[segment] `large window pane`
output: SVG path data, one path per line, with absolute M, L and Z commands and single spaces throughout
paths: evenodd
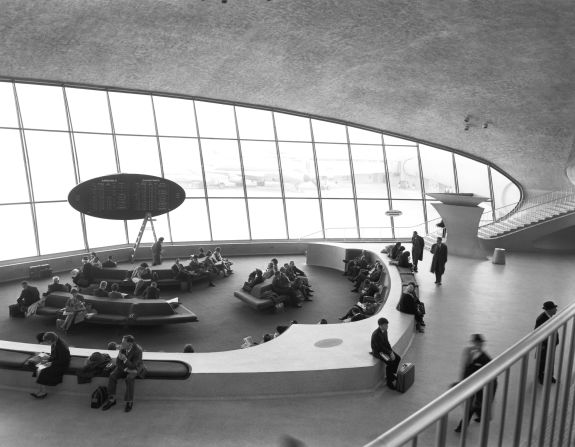
M 354 204 L 353 200 L 342 200 L 328 199 L 322 201 L 322 206 L 326 238 L 357 238 L 358 235 Z
M 354 144 L 373 144 L 382 145 L 382 138 L 381 134 L 374 132 L 348 126 L 348 131 L 350 143 Z
M 348 147 L 347 145 L 325 144 L 316 144 L 316 152 L 322 197 L 340 198 L 349 197 L 353 197 Z
M 311 143 L 288 143 L 283 142 L 279 143 L 281 162 L 285 193 L 286 197 L 318 197 L 315 169 L 315 164 L 313 154 L 313 149 Z
M 236 125 L 233 106 L 221 104 L 196 101 L 196 110 L 199 128 L 199 135 L 203 138 L 237 138 Z
M 5 205 L 0 207 L 0 220 L 2 223 L 2 232 L 4 235 L 2 243 L 2 250 L 0 250 L 0 260 L 4 260 L 35 256 L 37 255 L 33 225 L 32 214 L 30 205 Z
M 66 93 L 72 124 L 73 131 L 111 133 L 111 123 L 107 95 L 105 91 L 71 88 L 66 88 Z
M 282 141 L 302 141 L 311 142 L 310 121 L 308 118 L 292 115 L 274 112 L 274 117 L 278 140 Z
M 61 200 L 67 199 L 69 191 L 76 185 L 71 151 L 69 133 L 33 131 L 25 131 L 35 201 Z
M 68 127 L 62 88 L 53 86 L 22 84 L 16 84 L 19 105 L 22 117 L 23 126 L 26 128 L 58 130 L 69 130 Z
M 357 200 L 360 229 L 360 234 L 361 238 L 392 238 L 391 219 L 384 213 L 390 209 L 389 208 L 387 200 Z
M 494 169 L 491 169 L 491 174 L 493 189 L 495 204 L 494 202 L 496 218 L 500 218 L 511 211 L 520 199 L 520 189 L 506 177 Z
M 320 213 L 319 208 L 319 201 L 316 199 L 287 199 L 286 203 L 289 237 L 290 239 L 309 238 L 323 238 Z
M 384 198 L 388 197 L 383 148 L 379 146 L 351 145 L 355 180 L 356 192 L 358 198 Z
M 244 240 L 249 239 L 249 235 L 245 203 L 244 199 L 210 199 L 209 202 L 210 215 L 212 226 L 213 239 L 216 241 L 227 240 Z
M 127 243 L 124 222 L 123 220 L 113 220 L 97 218 L 91 216 L 85 215 L 86 229 L 89 248 L 102 247 L 125 244 Z
M 400 146 L 386 146 L 387 161 L 388 165 L 390 180 L 391 194 L 393 198 L 421 198 L 421 188 L 420 181 L 419 166 L 416 147 Z
M 160 143 L 164 173 L 164 177 L 177 183 L 185 189 L 187 197 L 201 197 L 205 196 L 204 184 L 202 174 L 201 162 L 198 143 L 197 139 L 185 138 L 187 139 L 173 138 L 161 138 Z
M 252 239 L 286 239 L 287 237 L 283 205 L 282 201 L 277 199 L 252 199 L 248 201 Z
M 0 126 L 11 127 L 18 127 L 18 121 L 15 103 L 13 87 L 12 83 L 4 82 L 0 82 Z
M 176 242 L 191 241 L 210 241 L 210 236 L 209 223 L 207 215 L 207 211 L 205 199 L 187 199 L 175 210 L 169 213 L 173 240 Z
M 109 92 L 111 106 L 115 133 L 128 134 L 156 135 L 156 131 L 152 106 L 151 96 L 149 95 Z
M 145 174 L 157 176 L 161 176 L 157 139 L 153 137 L 123 136 L 117 136 L 117 142 L 120 165 L 120 171 L 123 173 L 132 173 Z
M 272 116 L 272 111 L 253 109 L 241 107 L 236 107 L 236 113 L 239 131 L 239 137 L 242 139 L 275 140 Z
M 411 237 L 414 230 L 419 232 L 417 233 L 425 234 L 425 227 L 423 209 L 423 201 L 394 200 L 393 201 L 393 209 L 402 211 L 402 216 L 394 216 L 395 237 L 398 238 Z
M 239 150 L 237 141 L 225 140 L 206 140 L 202 139 L 201 142 L 202 153 L 204 162 L 207 187 L 209 196 L 214 197 L 240 197 L 244 195 L 242 176 L 239 154 Z
M 491 197 L 490 192 L 487 166 L 474 160 L 455 154 L 456 165 L 459 190 L 460 193 L 472 193 L 489 198 Z
M 196 137 L 197 133 L 193 100 L 155 96 L 154 95 L 153 99 L 159 135 L 174 136 Z
M 69 251 L 85 249 L 82 230 L 80 213 L 75 210 L 66 202 L 59 202 L 57 203 L 50 203 L 36 204 L 36 212 L 40 245 L 40 252 L 42 255 Z
M 400 138 L 387 135 L 384 135 L 384 143 L 387 147 L 387 145 L 392 146 L 416 146 L 416 143 L 412 141 L 407 140 Z
M 246 181 L 247 195 L 253 197 L 262 197 L 266 196 L 277 197 L 281 197 L 281 189 L 278 165 L 276 143 L 274 142 L 241 141 L 241 145 L 242 157 Z
M 453 168 L 452 153 L 425 145 L 419 145 L 422 166 L 424 185 L 426 193 L 455 193 L 455 185 Z
M 117 173 L 116 161 L 112 136 L 111 135 L 89 134 L 75 134 L 74 137 L 79 168 L 80 181 L 82 182 L 92 178 L 113 174 Z
M 313 133 L 314 142 L 337 143 L 347 143 L 346 129 L 344 125 L 330 122 L 312 119 Z
M 153 222 L 155 232 L 157 238 L 161 237 L 165 237 L 165 247 L 170 241 L 169 228 L 167 218 L 167 214 L 157 216 L 153 217 L 154 221 Z M 130 244 L 134 244 L 139 233 L 143 220 L 130 220 L 126 221 L 128 226 L 128 239 Z M 154 243 L 153 233 L 150 222 L 148 222 L 142 237 L 141 243 Z M 151 250 L 149 255 L 151 260 Z M 147 247 L 142 250 L 147 250 Z
M 0 152 L 2 163 L 2 173 L 0 176 L 0 203 L 27 202 L 30 200 L 27 188 L 27 184 L 21 140 L 19 131 L 15 130 L 0 129 Z

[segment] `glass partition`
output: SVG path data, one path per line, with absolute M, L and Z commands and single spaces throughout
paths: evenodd
M 0 217 L 4 217 L 6 231 L 15 233 L 20 249 L 8 247 L 0 253 L 0 260 L 134 243 L 142 221 L 105 221 L 86 216 L 84 220 L 66 201 L 69 191 L 80 181 L 120 172 L 162 176 L 180 184 L 187 195 L 181 207 L 155 219 L 156 235 L 165 237 L 167 242 L 212 242 L 228 240 L 367 239 L 409 238 L 414 229 L 422 234 L 435 230 L 438 215 L 423 195 L 430 192 L 470 192 L 487 197 L 485 219 L 501 218 L 520 197 L 519 187 L 505 174 L 483 162 L 445 148 L 420 143 L 401 136 L 289 112 L 185 97 L 97 88 L 5 81 L 0 81 L 0 147 L 4 172 L 0 182 Z M 403 212 L 392 219 L 384 213 L 392 208 Z M 143 243 L 153 242 L 151 230 L 145 231 Z

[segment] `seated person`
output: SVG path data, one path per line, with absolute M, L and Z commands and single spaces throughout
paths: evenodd
M 253 340 L 252 336 L 248 336 L 244 338 L 243 341 L 242 345 L 240 347 L 241 349 L 245 349 L 253 346 L 258 345 L 258 343 L 253 341 Z
M 308 277 L 307 276 L 301 269 L 300 269 L 296 266 L 294 261 L 293 260 L 289 262 L 289 266 L 290 268 L 296 276 Z
M 83 279 L 87 282 L 86 286 L 82 286 L 82 287 L 86 287 L 93 282 L 93 276 L 92 272 L 93 266 L 89 261 L 89 259 L 87 256 L 83 257 L 82 262 L 81 272 Z
M 254 286 L 263 282 L 264 281 L 263 276 L 263 272 L 259 269 L 254 269 L 256 270 L 252 271 L 248 277 L 248 279 L 244 284 L 243 289 L 247 291 L 251 291 Z
M 425 324 L 423 318 L 422 307 L 415 288 L 415 283 L 411 282 L 406 285 L 406 286 L 400 298 L 397 309 L 401 312 L 414 315 L 416 326 L 416 330 L 423 333 Z
M 202 258 L 206 257 L 206 253 L 205 255 L 204 250 L 203 248 L 200 248 L 198 254 L 197 253 L 197 258 L 201 259 Z
M 107 289 L 108 285 L 107 281 L 101 281 L 98 288 L 94 290 L 94 291 L 93 295 L 97 297 L 108 297 L 109 295 L 106 289 Z
M 399 261 L 400 258 L 402 253 L 405 251 L 405 247 L 404 246 L 400 246 L 396 253 L 395 257 L 393 257 L 394 262 L 395 261 Z
M 303 307 L 299 301 L 296 290 L 292 288 L 288 277 L 283 272 L 277 271 L 272 282 L 272 289 L 276 294 L 281 295 L 287 295 L 288 297 L 287 303 L 295 307 Z
M 262 344 L 267 342 L 273 339 L 274 338 L 272 334 L 266 333 L 265 333 L 262 338 L 261 344 L 262 342 Z
M 186 353 L 194 353 L 195 351 L 192 345 L 190 344 L 185 344 L 183 352 Z
M 267 279 L 274 277 L 276 272 L 274 265 L 272 262 L 269 262 L 266 270 L 263 274 L 263 278 L 264 280 Z
M 410 261 L 410 252 L 406 250 L 402 251 L 399 257 L 398 262 L 398 266 L 401 267 L 412 269 L 413 265 Z
M 133 271 L 131 277 L 132 282 L 135 284 L 134 295 L 138 296 L 143 292 L 147 285 L 152 279 L 152 273 L 147 263 L 143 262 L 137 267 Z
M 184 268 L 190 272 L 193 278 L 195 277 L 208 276 L 209 280 L 209 286 L 214 287 L 213 279 L 215 278 L 215 274 L 209 270 L 205 263 L 199 261 L 198 255 L 194 254 L 190 256 L 190 263 Z
M 179 258 L 177 258 L 171 268 L 172 273 L 174 278 L 180 281 L 184 281 L 191 282 L 193 276 L 191 272 L 184 267 Z
M 222 256 L 220 247 L 217 247 L 211 257 L 215 267 L 219 273 L 219 270 L 223 272 L 224 276 L 228 276 L 233 272 L 231 268 L 232 263 L 227 259 Z
M 117 267 L 117 263 L 113 260 L 113 258 L 111 254 L 106 261 L 102 263 L 102 267 L 105 268 L 115 268 Z
M 119 291 L 119 286 L 117 283 L 113 283 L 111 286 L 111 290 L 108 294 L 108 297 L 114 299 L 119 299 L 123 298 L 122 292 L 121 294 Z
M 27 313 L 26 312 L 29 306 L 39 301 L 40 299 L 40 295 L 39 291 L 36 287 L 32 286 L 26 281 L 21 281 L 22 290 L 17 300 L 17 304 L 19 305 L 21 312 Z
M 371 298 L 375 297 L 375 295 L 379 293 L 379 288 L 377 284 L 373 282 L 372 282 L 368 279 L 366 279 L 363 289 L 360 291 L 359 302 L 363 303 L 366 299 L 367 297 L 371 297 Z
M 79 269 L 73 269 L 71 272 L 72 282 L 78 287 L 86 287 L 90 286 L 90 282 Z
M 372 282 L 376 283 L 380 281 L 382 274 L 383 270 L 383 266 L 380 262 L 376 262 L 370 270 L 362 270 L 355 278 L 355 282 L 353 291 L 355 292 L 359 291 L 359 288 L 364 281 L 368 279 Z
M 344 274 L 345 275 L 353 277 L 357 275 L 361 269 L 366 267 L 368 263 L 367 258 L 367 254 L 365 250 L 362 250 L 361 255 L 350 260 L 344 260 L 343 262 L 345 263 Z
M 307 278 L 296 276 L 290 268 L 289 264 L 285 263 L 283 267 L 280 268 L 280 272 L 284 273 L 290 281 L 292 288 L 296 290 L 299 294 L 303 295 L 305 301 L 311 301 L 310 297 L 312 296 L 312 289 L 303 281 Z
M 159 299 L 160 297 L 160 291 L 157 286 L 156 282 L 152 281 L 150 285 L 144 290 L 142 298 L 146 299 Z
M 103 266 L 103 265 L 98 256 L 93 253 L 93 255 L 89 262 L 93 267 L 101 269 Z
M 363 303 L 358 301 L 345 315 L 339 318 L 340 321 L 358 321 L 369 317 L 375 314 L 376 308 L 376 304 L 371 302 L 367 303 Z
M 391 249 L 388 254 L 389 258 L 394 259 L 397 257 L 398 253 L 399 250 L 401 246 L 401 242 L 396 242 L 396 243 Z
M 284 267 L 288 273 L 288 275 L 292 281 L 297 278 L 306 286 L 310 286 L 309 281 L 307 277 L 303 271 L 296 267 L 294 261 L 290 261 L 290 264 L 286 263 L 285 262 Z M 310 291 L 312 291 L 313 292 L 314 291 L 310 289 Z
M 64 309 L 62 309 L 64 319 L 57 319 L 56 324 L 57 328 L 67 332 L 73 324 L 79 323 L 85 319 L 87 311 L 86 310 L 84 297 L 78 293 L 78 289 L 72 288 L 70 292 L 72 296 L 67 301 Z
M 51 282 L 48 286 L 47 292 L 44 292 L 43 295 L 45 296 L 53 292 L 69 292 L 70 290 L 70 286 L 68 285 L 60 284 L 60 279 L 57 275 L 52 278 L 52 284 Z

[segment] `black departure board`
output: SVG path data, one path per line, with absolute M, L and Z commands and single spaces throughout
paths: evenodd
M 173 181 L 163 178 L 148 175 L 136 174 L 114 174 L 88 180 L 79 184 L 70 191 L 68 198 L 70 205 L 79 212 L 95 217 L 116 220 L 127 220 L 144 218 L 148 213 L 152 216 L 160 215 L 173 210 L 182 204 L 185 199 L 185 192 L 183 188 Z

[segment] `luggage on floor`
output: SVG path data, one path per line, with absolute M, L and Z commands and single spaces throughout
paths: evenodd
M 105 386 L 98 386 L 93 392 L 91 396 L 91 408 L 96 409 L 101 407 L 108 398 L 108 394 L 107 389 Z
M 11 304 L 13 305 L 9 305 L 9 316 L 12 317 L 21 318 L 25 318 L 26 314 L 22 311 L 19 304 Z
M 413 363 L 403 363 L 399 368 L 397 372 L 397 381 L 396 386 L 398 391 L 405 392 L 413 385 L 415 377 L 415 368 Z

